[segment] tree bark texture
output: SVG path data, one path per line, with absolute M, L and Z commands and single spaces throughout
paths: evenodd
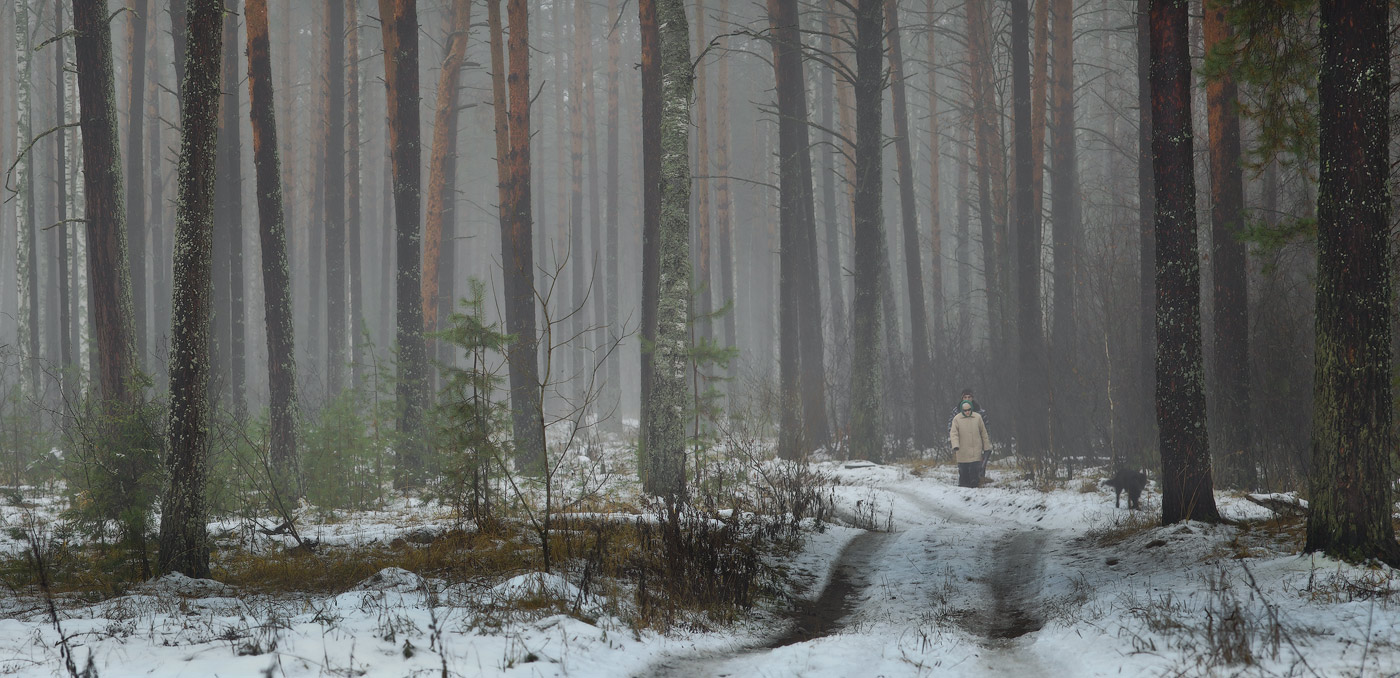
M 883 410 L 882 404 L 885 355 L 882 345 L 882 268 L 886 266 L 885 241 L 882 212 L 882 186 L 881 182 L 883 41 L 884 36 L 883 0 L 858 0 L 855 9 L 855 43 L 856 77 L 854 82 L 855 116 L 853 259 L 852 336 L 850 447 L 853 458 L 882 461 L 884 457 Z
M 1157 296 L 1156 323 L 1158 337 L 1156 402 L 1162 467 L 1162 508 L 1164 525 L 1187 520 L 1219 521 L 1211 481 L 1211 463 L 1207 436 L 1200 329 L 1199 268 L 1192 147 L 1191 78 L 1188 44 L 1188 0 L 1152 0 L 1150 17 L 1151 53 L 1152 152 L 1156 193 L 1155 230 L 1159 239 L 1156 255 Z
M 111 404 L 128 403 L 136 396 L 134 353 L 135 347 L 132 320 L 125 215 L 122 193 L 122 173 L 118 137 L 111 36 L 105 2 L 98 0 L 74 0 L 73 10 L 83 153 L 87 259 L 94 341 L 98 357 L 98 380 L 103 398 Z
M 1319 81 L 1320 172 L 1318 206 L 1317 310 L 1311 492 L 1305 552 L 1319 552 L 1354 563 L 1376 558 L 1394 567 L 1400 566 L 1400 546 L 1396 541 L 1392 516 L 1395 440 L 1391 383 L 1391 294 L 1388 87 L 1389 80 L 1388 3 L 1377 0 L 1322 0 L 1321 5 L 1321 65 Z
M 362 107 L 359 66 L 359 0 L 349 0 L 350 15 L 347 36 L 347 89 L 348 115 L 346 131 L 347 156 L 346 233 L 349 263 L 348 295 L 350 300 L 348 337 L 351 344 L 350 360 L 352 388 L 358 391 L 363 386 L 366 358 L 364 351 L 366 342 L 362 334 L 364 327 L 364 293 L 366 286 L 363 276 L 362 237 L 362 172 L 360 148 Z
M 935 32 L 929 29 L 925 36 L 927 48 L 927 79 L 929 127 L 929 165 L 930 273 L 930 312 L 932 323 L 930 330 L 930 360 L 935 370 L 941 370 L 947 350 L 948 335 L 946 330 L 945 301 L 943 278 L 943 252 L 941 214 L 942 207 L 941 192 L 941 148 L 938 107 L 938 88 L 936 78 Z M 927 0 L 927 22 L 931 27 L 937 16 L 935 0 Z M 940 371 L 940 379 L 935 381 L 935 385 L 945 384 L 947 376 Z
M 505 268 L 504 279 L 507 331 L 515 337 L 508 354 L 517 468 L 532 472 L 541 472 L 546 464 L 541 384 L 537 352 L 536 295 L 534 279 L 533 226 L 531 212 L 531 100 L 529 60 L 528 0 L 507 0 L 509 33 L 508 116 L 509 147 L 506 155 L 509 172 L 502 180 L 506 197 L 502 201 L 502 258 Z
M 619 307 L 620 219 L 619 199 L 621 179 L 620 175 L 619 138 L 621 113 L 619 100 L 620 38 L 615 29 L 608 38 L 608 53 L 606 147 L 607 184 L 605 188 L 607 209 L 605 219 L 607 235 L 606 263 L 606 309 L 605 320 L 609 345 L 618 340 L 623 330 Z M 622 389 L 620 355 L 607 354 L 605 370 L 606 397 L 602 406 L 620 409 L 621 389 Z M 619 12 L 618 0 L 609 0 L 607 17 L 617 17 Z
M 695 218 L 694 260 L 695 268 L 695 298 L 698 303 L 696 336 L 705 339 L 712 339 L 712 325 L 710 315 L 714 307 L 713 300 L 716 295 L 712 287 L 713 280 L 711 255 L 712 227 L 710 194 L 711 180 L 710 146 L 708 60 L 716 58 L 705 54 L 708 46 L 706 27 L 707 20 L 705 0 L 695 0 L 695 43 L 698 55 L 695 65 L 695 170 L 697 175 L 694 188 Z M 717 60 L 722 60 L 727 56 L 720 52 Z
M 982 243 L 984 280 L 988 325 L 989 349 L 992 356 L 1004 355 L 1003 277 L 1001 243 L 1003 205 L 1004 200 L 1000 195 L 1004 174 L 1002 167 L 1003 149 L 996 115 L 996 95 L 993 85 L 991 45 L 987 0 L 966 0 L 970 76 L 974 92 L 975 146 L 977 158 L 977 180 Z
M 242 260 L 242 167 L 240 159 L 242 146 L 239 91 L 238 17 L 229 4 L 236 10 L 236 0 L 225 0 L 222 81 L 222 100 L 219 110 L 218 178 L 215 187 L 213 279 L 216 308 L 213 315 L 220 377 L 215 382 L 216 394 L 239 414 L 246 412 L 245 385 L 245 347 Z
M 1073 0 L 1053 0 L 1051 37 L 1053 42 L 1051 57 L 1051 125 L 1052 164 L 1051 185 L 1051 217 L 1053 248 L 1053 291 L 1051 343 L 1055 357 L 1051 388 L 1054 411 L 1052 419 L 1054 448 L 1065 451 L 1083 449 L 1089 444 L 1079 432 L 1087 429 L 1082 423 L 1085 406 L 1076 363 L 1076 291 L 1080 234 L 1079 185 L 1075 140 L 1073 29 Z
M 927 315 L 914 181 L 913 159 L 905 82 L 906 73 L 902 50 L 897 0 L 886 0 L 885 12 L 890 70 L 892 117 L 903 231 L 905 267 L 911 315 L 910 324 L 912 339 L 912 396 L 917 403 L 935 403 L 933 388 L 936 380 L 931 359 Z M 919 448 L 931 447 L 940 437 L 941 422 L 935 417 L 915 416 L 914 421 L 915 442 Z
M 687 391 L 690 366 L 691 273 L 690 244 L 690 164 L 688 144 L 693 76 L 689 34 L 683 1 L 679 0 L 655 0 L 659 36 L 660 75 L 659 166 L 660 211 L 657 238 L 657 275 L 656 329 L 649 395 L 645 446 L 653 492 L 673 503 L 685 497 L 686 420 L 691 404 Z
M 729 99 L 729 58 L 720 58 L 716 75 L 717 83 L 715 159 L 717 177 L 715 181 L 715 229 L 717 233 L 719 266 L 719 295 L 722 304 L 735 304 L 735 279 L 733 209 L 734 203 L 729 176 L 731 171 L 731 142 Z M 738 346 L 737 331 L 737 306 L 723 316 L 723 347 L 734 347 Z M 738 376 L 738 360 L 730 360 L 727 376 L 732 380 Z M 729 0 L 720 0 L 719 16 L 729 17 Z M 725 53 L 729 43 L 728 36 L 719 36 L 720 53 Z
M 1140 443 L 1132 446 L 1135 458 L 1145 458 L 1150 454 L 1151 441 L 1156 440 L 1155 429 L 1156 422 L 1153 408 L 1156 376 L 1153 357 L 1156 351 L 1155 301 L 1156 297 L 1155 263 L 1156 257 L 1155 202 L 1155 180 L 1152 159 L 1152 104 L 1150 74 L 1151 55 L 1150 8 L 1151 0 L 1137 0 L 1137 39 L 1139 151 L 1138 178 L 1140 238 L 1139 243 L 1139 310 L 1140 342 L 1137 360 L 1139 379 L 1137 402 L 1142 405 L 1132 438 Z
M 191 0 L 188 10 L 188 47 L 182 88 L 182 136 L 178 180 L 172 314 L 169 444 L 167 466 L 171 481 L 162 502 L 158 563 L 161 572 L 179 572 L 193 578 L 206 578 L 210 575 L 205 492 L 208 469 L 210 410 L 210 317 L 212 313 L 212 273 L 213 205 L 218 121 L 221 101 L 221 57 L 223 50 L 223 9 L 221 0 Z
M 274 111 L 267 0 L 247 0 L 246 7 L 250 116 L 257 188 L 267 344 L 271 434 L 270 458 L 275 477 L 285 480 L 296 477 L 296 446 L 295 423 L 297 408 L 294 342 L 281 175 L 276 117 Z M 278 490 L 292 489 L 289 484 Z
M 652 392 L 652 377 L 655 361 L 654 345 L 657 337 L 657 312 L 660 223 L 661 217 L 661 131 L 662 101 L 661 42 L 657 15 L 656 0 L 638 0 L 640 51 L 642 130 L 642 257 L 640 401 L 641 461 L 639 471 L 645 491 L 658 495 L 660 480 L 652 476 L 648 434 Z
M 1216 424 L 1218 446 L 1212 455 L 1221 468 L 1225 485 L 1250 490 L 1255 484 L 1254 458 L 1251 454 L 1249 378 L 1249 331 L 1246 252 L 1242 238 L 1245 220 L 1240 128 L 1236 84 L 1228 72 L 1207 84 L 1210 163 L 1211 223 L 1214 338 L 1213 385 L 1218 405 L 1210 417 Z M 1221 0 L 1206 0 L 1203 27 L 1206 49 L 1229 38 L 1231 32 Z
M 70 303 L 70 256 L 69 240 L 71 228 L 67 222 L 68 214 L 66 130 L 55 134 L 55 182 L 57 193 L 55 204 L 57 215 L 55 232 L 57 247 L 55 264 L 57 268 L 59 353 L 62 393 L 65 402 L 76 402 L 78 391 L 78 376 L 73 353 L 73 340 L 77 333 L 70 331 L 73 307 Z M 53 45 L 56 78 L 55 95 L 56 126 L 67 124 L 65 54 L 63 39 Z M 55 35 L 64 34 L 62 0 L 54 0 Z M 0 159 L 4 158 L 3 148 L 0 148 Z M 0 96 L 0 106 L 4 105 L 3 96 Z

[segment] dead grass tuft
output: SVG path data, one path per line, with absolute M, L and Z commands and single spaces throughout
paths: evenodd
M 1131 511 L 1126 514 L 1121 515 L 1106 525 L 1093 527 L 1086 531 L 1085 536 L 1093 544 L 1103 547 L 1118 545 L 1130 538 L 1160 526 L 1154 514 L 1144 511 Z

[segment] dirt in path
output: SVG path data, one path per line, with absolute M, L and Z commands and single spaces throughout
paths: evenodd
M 984 581 L 993 603 L 971 618 L 968 630 L 992 640 L 1009 640 L 1040 630 L 1044 623 L 1037 604 L 1044 567 L 1043 553 L 1046 534 L 1039 531 L 1015 531 L 997 546 L 995 565 Z
M 808 641 L 827 636 L 841 628 L 845 619 L 853 609 L 857 598 L 871 583 L 871 575 L 877 571 L 877 555 L 890 540 L 890 533 L 866 532 L 854 538 L 841 552 L 830 580 L 818 598 L 813 601 L 799 601 L 791 614 L 793 621 L 791 629 L 765 646 L 770 649 Z

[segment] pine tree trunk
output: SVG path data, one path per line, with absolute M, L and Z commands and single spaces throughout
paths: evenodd
M 656 328 L 645 434 L 652 492 L 673 503 L 682 500 L 686 494 L 685 451 L 687 413 L 692 405 L 687 387 L 690 368 L 691 270 L 690 247 L 690 164 L 688 143 L 693 76 L 689 34 L 683 1 L 679 0 L 656 0 L 653 27 L 658 25 L 660 98 L 651 108 L 660 111 L 658 155 L 662 160 L 659 170 L 660 211 L 657 238 L 657 271 Z M 640 0 L 638 9 L 652 4 L 653 0 Z M 644 33 L 649 22 L 644 18 L 642 22 Z
M 571 23 L 572 45 L 569 56 L 570 73 L 569 78 L 568 126 L 569 141 L 568 234 L 568 258 L 566 271 L 569 275 L 568 307 L 564 311 L 569 317 L 569 336 L 576 339 L 569 343 L 567 355 L 570 363 L 567 391 L 580 401 L 585 382 L 584 372 L 587 364 L 586 349 L 582 340 L 584 329 L 587 325 L 587 294 L 585 273 L 589 264 L 585 243 L 584 197 L 583 186 L 584 139 L 583 126 L 584 114 L 583 75 L 584 55 L 589 47 L 582 40 L 587 13 L 584 0 L 572 0 L 573 18 Z
M 1357 563 L 1376 558 L 1394 567 L 1400 566 L 1400 547 L 1395 538 L 1393 516 L 1394 440 L 1391 380 L 1391 290 L 1390 241 L 1388 84 L 1390 75 L 1388 2 L 1322 0 L 1321 9 L 1319 100 L 1320 166 L 1318 209 L 1317 329 L 1312 446 L 1311 502 L 1304 549 Z
M 1079 240 L 1079 185 L 1075 141 L 1074 83 L 1073 74 L 1073 0 L 1054 0 L 1052 10 L 1052 124 L 1051 135 L 1053 172 L 1051 176 L 1051 216 L 1054 266 L 1052 282 L 1053 302 L 1051 345 L 1055 358 L 1050 397 L 1054 405 L 1053 428 L 1053 445 L 1062 453 L 1086 448 L 1087 440 L 1077 432 L 1086 430 L 1081 414 L 1085 409 L 1076 366 L 1076 277 Z
M 325 0 L 327 23 L 324 35 L 327 64 L 327 107 L 328 121 L 323 179 L 325 195 L 325 219 L 324 224 L 327 358 L 327 399 L 338 397 L 344 387 L 348 347 L 345 226 L 345 55 L 345 0 Z
M 55 231 L 57 248 L 55 265 L 57 270 L 59 354 L 63 403 L 77 403 L 78 381 L 73 356 L 73 335 L 70 331 L 72 312 L 70 301 L 70 252 L 68 243 L 71 226 L 67 223 L 68 215 L 66 130 L 55 133 L 54 163 L 57 194 L 55 204 L 57 215 Z M 56 78 L 55 97 L 56 127 L 67 123 L 65 59 L 64 41 L 59 39 L 53 46 Z M 54 0 L 55 36 L 64 34 L 62 0 Z M 4 158 L 3 148 L 0 148 L 0 158 Z M 4 105 L 0 95 L 0 106 Z M 0 122 L 0 129 L 6 129 Z
M 715 183 L 715 227 L 718 237 L 719 276 L 720 284 L 719 295 L 722 303 L 732 304 L 736 303 L 735 294 L 734 233 L 733 222 L 733 198 L 729 176 L 731 171 L 731 140 L 729 106 L 729 58 L 720 58 L 717 71 L 717 88 L 715 158 L 717 177 Z M 737 308 L 732 308 L 723 316 L 723 347 L 737 347 Z M 738 376 L 738 360 L 730 360 L 728 376 L 732 381 Z M 729 16 L 729 0 L 720 0 L 719 16 Z M 720 54 L 724 54 L 729 42 L 727 36 L 720 36 Z
M 905 66 L 903 61 L 897 0 L 886 0 L 885 17 L 888 34 L 893 126 L 903 231 L 905 265 L 911 316 L 910 325 L 912 337 L 912 398 L 918 403 L 932 403 L 935 399 L 932 390 L 934 378 L 930 355 L 923 277 L 913 170 L 913 161 L 905 82 Z M 933 417 L 914 416 L 915 443 L 920 449 L 930 447 L 939 437 L 940 422 Z
M 349 0 L 350 15 L 347 36 L 347 86 L 348 118 L 346 135 L 347 153 L 346 237 L 348 245 L 349 270 L 348 291 L 350 310 L 347 337 L 352 347 L 350 356 L 352 388 L 358 391 L 363 387 L 365 364 L 364 289 L 362 246 L 362 172 L 360 150 L 361 137 L 360 124 L 362 102 L 360 92 L 359 55 L 359 0 Z
M 882 349 L 882 270 L 886 261 L 882 208 L 881 159 L 882 136 L 883 0 L 858 0 L 855 9 L 855 43 L 856 77 L 854 84 L 855 116 L 853 261 L 854 293 L 852 300 L 852 337 L 850 447 L 852 457 L 880 462 L 884 458 L 882 402 L 885 353 Z
M 653 347 L 657 339 L 657 313 L 659 274 L 662 171 L 661 136 L 662 101 L 661 41 L 657 15 L 656 0 L 638 0 L 640 44 L 642 143 L 642 256 L 640 402 L 639 425 L 641 449 L 639 471 L 644 491 L 653 494 L 662 494 L 661 479 L 653 476 L 650 446 L 652 383 L 655 358 Z
M 132 293 L 132 318 L 135 336 L 135 358 L 138 369 L 144 364 L 148 348 L 146 316 L 147 312 L 146 219 L 146 194 L 144 188 L 144 147 L 143 140 L 147 34 L 150 17 L 154 16 L 155 0 L 129 0 L 128 67 L 127 131 L 126 169 L 124 175 L 127 180 L 126 202 L 130 274 Z
M 1231 488 L 1253 489 L 1256 483 L 1254 461 L 1251 452 L 1249 378 L 1249 338 L 1246 252 L 1242 236 L 1245 225 L 1240 129 L 1235 82 L 1228 72 L 1208 83 L 1207 90 L 1210 160 L 1211 224 L 1214 331 L 1214 357 L 1213 384 L 1218 405 L 1211 418 L 1216 424 L 1218 446 L 1212 453 L 1223 469 L 1223 483 Z M 1207 52 L 1220 41 L 1229 39 L 1231 32 L 1219 0 L 1206 0 L 1203 27 Z
M 147 269 L 151 279 L 151 292 L 149 296 L 152 322 L 148 331 L 148 349 L 159 355 L 168 355 L 171 316 L 170 303 L 171 254 L 166 236 L 164 219 L 166 215 L 165 180 L 163 157 L 167 147 L 162 140 L 162 131 L 167 123 L 161 117 L 162 82 L 161 77 L 166 61 L 152 58 L 148 75 L 147 152 L 150 197 L 148 222 L 150 237 L 150 257 Z M 158 360 L 150 369 L 153 383 L 168 384 L 168 360 Z M 155 53 L 158 49 L 160 31 L 148 30 L 148 53 Z M 72 333 L 76 340 L 79 335 L 76 325 Z
M 620 218 L 619 199 L 621 178 L 619 139 L 621 111 L 619 98 L 620 38 L 615 29 L 608 37 L 607 93 L 606 150 L 606 249 L 606 280 L 605 284 L 607 341 L 609 346 L 618 339 L 623 331 L 623 320 L 620 316 L 619 282 L 620 248 Z M 605 374 L 606 394 L 601 407 L 620 412 L 622 383 L 620 356 L 614 353 L 606 355 Z M 619 14 L 618 0 L 609 0 L 607 16 L 610 20 Z
M 981 226 L 984 278 L 988 324 L 989 350 L 992 356 L 1003 356 L 1003 303 L 1001 282 L 1004 274 L 1001 269 L 999 200 L 996 193 L 1000 178 L 1001 140 L 995 120 L 995 92 L 993 88 L 989 25 L 987 14 L 987 0 L 966 0 L 968 34 L 969 68 L 974 94 L 974 113 L 976 133 L 977 177 L 980 222 Z
M 958 307 L 956 341 L 958 352 L 963 353 L 971 349 L 971 296 L 972 292 L 970 246 L 970 178 L 971 168 L 970 155 L 972 119 L 968 118 L 959 123 L 957 192 L 958 200 L 956 230 L 955 259 L 957 263 L 958 297 Z
M 274 475 L 283 485 L 279 490 L 282 501 L 291 500 L 297 468 L 295 420 L 297 412 L 294 341 L 278 140 L 272 82 L 267 0 L 247 0 L 246 8 L 250 114 L 258 201 L 267 344 L 271 431 L 270 457 Z
M 508 113 L 506 122 L 509 144 L 505 157 L 508 171 L 501 179 L 504 195 L 501 202 L 506 328 L 516 339 L 507 351 L 517 468 L 532 473 L 541 473 L 546 463 L 542 405 L 542 391 L 537 353 L 538 343 L 534 281 L 533 227 L 531 213 L 531 113 L 529 25 L 527 0 L 507 0 L 509 33 Z
M 1212 488 L 1210 455 L 1207 434 L 1200 332 L 1199 273 L 1192 146 L 1191 77 L 1188 47 L 1188 0 L 1152 0 L 1151 27 L 1152 156 L 1156 191 L 1155 231 L 1158 237 L 1156 268 L 1158 293 L 1156 311 L 1158 341 L 1156 402 L 1162 461 L 1162 501 L 1164 525 L 1186 520 L 1219 521 Z
M 1139 423 L 1132 437 L 1138 443 L 1131 446 L 1135 459 L 1149 457 L 1155 439 L 1155 371 L 1156 335 L 1155 312 L 1156 295 L 1155 266 L 1156 257 L 1155 204 L 1155 181 L 1152 161 L 1152 103 L 1150 79 L 1150 0 L 1137 0 L 1137 41 L 1139 154 L 1138 179 L 1140 237 L 1139 256 L 1139 297 L 1140 347 L 1137 358 L 1138 380 Z
M 240 416 L 246 412 L 245 385 L 242 254 L 241 127 L 239 98 L 237 94 L 241 80 L 238 67 L 238 19 L 236 13 L 225 11 L 224 18 L 222 85 L 223 99 L 219 108 L 218 182 L 215 187 L 215 231 L 213 265 L 215 308 L 213 316 L 216 335 L 214 343 L 218 350 L 221 379 L 216 388 L 223 401 L 231 404 L 234 413 Z
M 423 333 L 420 267 L 420 238 L 421 143 L 418 104 L 418 25 L 416 0 L 379 0 L 385 58 L 396 231 L 397 273 L 397 341 L 399 348 L 397 394 L 399 415 L 398 432 L 411 440 L 400 451 L 399 484 L 415 482 L 424 462 L 422 446 L 412 439 L 422 433 L 427 370 Z
M 90 308 L 93 314 L 93 341 L 97 348 L 98 366 L 97 380 L 109 412 L 115 412 L 117 403 L 129 403 L 136 396 L 133 334 L 124 206 L 122 200 L 122 176 L 117 127 L 111 36 L 105 2 L 98 0 L 75 0 L 73 6 L 75 47 L 81 115 L 88 276 L 90 289 Z
M 699 57 L 695 65 L 695 166 L 696 176 L 694 190 L 695 218 L 694 260 L 695 268 L 695 299 L 698 303 L 695 337 L 707 340 L 712 338 L 712 324 L 709 316 L 713 312 L 715 292 L 712 288 L 713 278 L 711 257 L 712 225 L 710 207 L 711 166 L 710 162 L 709 93 L 707 60 L 715 57 L 704 54 L 708 46 L 706 27 L 707 20 L 705 0 L 695 0 L 695 44 Z M 716 53 L 717 59 L 724 59 L 727 55 Z
M 171 354 L 169 448 L 167 465 L 171 480 L 162 502 L 159 548 L 159 571 L 178 572 L 194 578 L 207 578 L 210 573 L 204 490 L 208 469 L 210 411 L 208 390 L 211 373 L 209 358 L 212 272 L 213 206 L 218 118 L 221 106 L 221 54 L 223 50 L 223 9 L 221 0 L 191 0 L 187 18 L 189 45 L 182 88 L 182 134 L 177 202 Z
M 1017 368 L 1019 379 L 1017 411 L 1014 415 L 1016 426 L 1019 455 L 1034 463 L 1045 458 L 1048 428 L 1048 397 L 1045 380 L 1047 367 L 1044 345 L 1040 292 L 1041 222 L 1034 210 L 1032 132 L 1029 17 L 1028 0 L 1011 0 L 1011 40 L 1014 120 L 1015 199 L 1014 204 L 1018 275 L 1017 322 L 1019 345 Z
M 0 317 L 18 318 L 17 259 L 17 228 L 0 228 Z M 6 97 L 11 85 L 18 83 L 16 68 L 16 58 L 0 59 L 0 129 L 15 129 L 16 125 L 12 113 L 16 110 L 14 96 Z M 16 54 L 16 48 L 11 44 L 16 32 L 6 19 L 14 17 L 14 11 L 0 8 L 0 54 Z M 12 161 L 10 148 L 17 134 L 0 134 L 0 163 L 8 167 Z M 14 200 L 0 200 L 0 224 L 15 224 Z M 17 323 L 7 323 L 0 331 L 0 343 L 18 345 Z
M 943 275 L 943 241 L 941 218 L 942 203 L 941 162 L 942 158 L 938 106 L 938 90 L 935 67 L 936 61 L 935 33 L 929 30 L 925 37 L 927 45 L 927 80 L 929 127 L 929 154 L 930 274 L 930 309 L 932 321 L 930 341 L 930 360 L 935 373 L 933 377 L 935 386 L 946 384 L 947 375 L 942 367 L 948 354 Z M 935 0 L 927 0 L 927 24 L 932 26 L 937 16 Z
M 40 173 L 35 168 L 37 155 L 31 152 L 21 157 L 22 162 L 23 220 L 17 253 L 20 283 L 21 331 L 25 345 L 30 397 L 38 401 L 41 390 L 41 364 L 37 241 L 38 236 L 35 184 Z M 34 137 L 34 124 L 35 110 L 33 88 L 35 51 L 29 27 L 30 21 L 29 0 L 21 0 L 16 7 L 16 38 L 21 64 L 18 84 L 18 94 L 20 140 L 26 143 Z M 119 162 L 119 153 L 112 156 Z

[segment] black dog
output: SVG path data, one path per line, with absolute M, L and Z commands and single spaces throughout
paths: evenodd
M 1113 477 L 1104 482 L 1115 489 L 1115 508 L 1119 507 L 1122 492 L 1127 491 L 1130 509 L 1140 509 L 1140 496 L 1147 482 L 1147 478 L 1143 472 L 1136 470 L 1130 470 L 1126 468 L 1119 468 Z

